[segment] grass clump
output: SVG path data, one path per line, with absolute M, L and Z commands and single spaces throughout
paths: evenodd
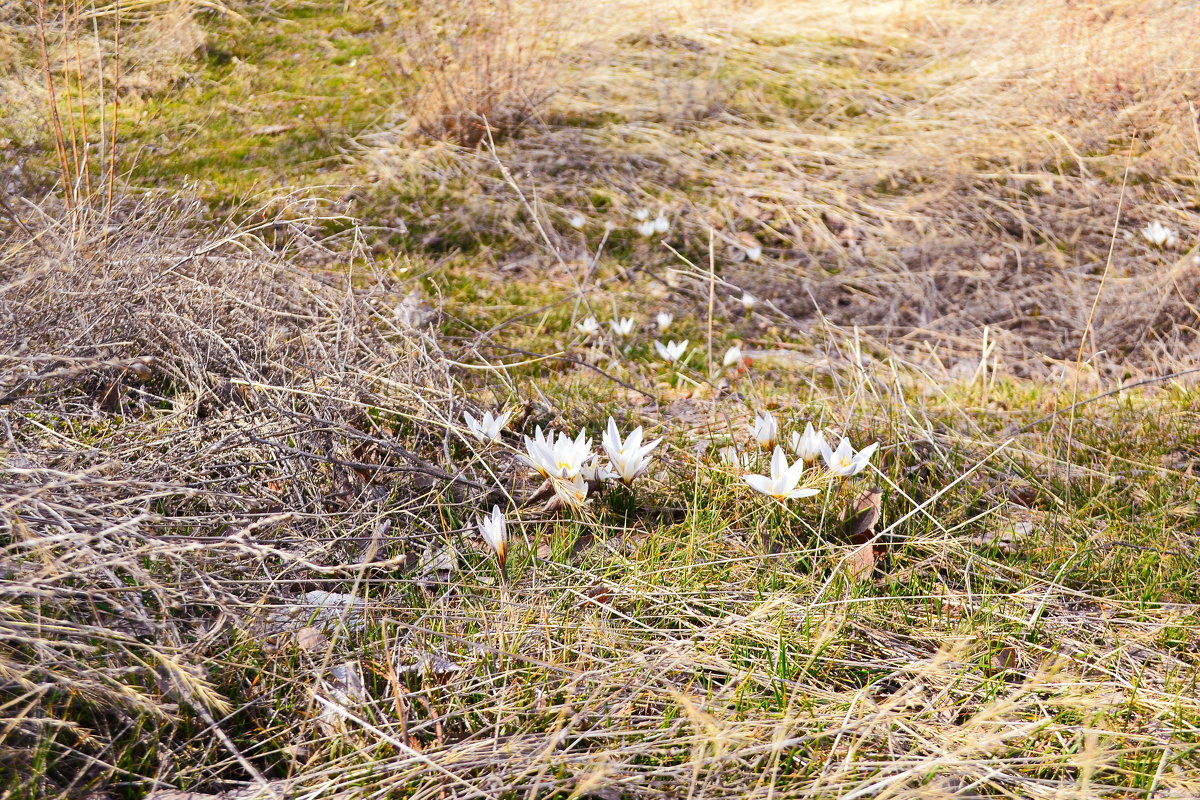
M 1163 44 L 1137 51 L 1139 26 L 1170 44 L 1193 12 L 1180 6 L 1041 4 L 688 3 L 674 8 L 459 4 L 122 5 L 123 50 L 116 52 L 116 6 L 44 18 L 63 134 L 21 122 L 43 102 L 36 20 L 6 15 L 0 49 L 17 60 L 1 77 L 30 101 L 0 110 L 0 128 L 25 161 L 0 207 L 0 703 L 0 791 L 13 798 L 488 797 L 1190 797 L 1197 787 L 1196 401 L 1193 358 L 1191 154 L 1182 120 L 1191 56 Z M 815 438 L 868 447 L 857 474 L 837 476 Z M 122 65 L 123 90 L 73 55 L 73 40 Z

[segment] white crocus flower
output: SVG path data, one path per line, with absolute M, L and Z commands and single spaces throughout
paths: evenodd
M 748 466 L 748 459 L 733 446 L 726 446 L 718 449 L 718 457 L 725 463 L 739 469 L 746 469 Z
M 583 468 L 593 457 L 591 450 L 592 440 L 587 436 L 586 431 L 581 431 L 573 441 L 566 433 L 559 433 L 554 444 L 552 452 L 553 458 L 552 467 L 550 471 L 553 476 L 561 478 L 573 478 L 579 476 Z
M 793 431 L 790 441 L 792 449 L 804 462 L 811 463 L 821 456 L 823 449 L 828 447 L 823 433 L 815 430 L 811 422 L 807 422 L 803 435 Z
M 612 417 L 609 417 L 606 432 L 602 435 L 601 443 L 608 457 L 612 469 L 627 485 L 632 483 L 633 479 L 647 469 L 651 461 L 650 454 L 661 442 L 661 438 L 642 446 L 643 429 L 639 426 L 623 440 Z
M 748 233 L 742 233 L 738 235 L 739 246 L 747 259 L 752 262 L 757 262 L 762 258 L 763 249 L 761 245 L 753 235 Z
M 598 485 L 608 479 L 621 477 L 620 475 L 602 464 L 593 455 L 593 460 L 583 466 L 580 472 L 580 476 L 591 485 Z
M 500 441 L 500 433 L 511 417 L 511 412 L 505 412 L 495 417 L 489 410 L 478 420 L 469 412 L 464 412 L 464 420 L 469 431 L 479 440 L 486 443 L 492 443 Z
M 506 564 L 508 549 L 507 521 L 505 516 L 500 510 L 499 505 L 494 505 L 491 515 L 482 515 L 476 518 L 476 526 L 483 539 L 495 552 L 502 570 Z
M 1141 229 L 1142 236 L 1149 242 L 1158 248 L 1174 247 L 1177 242 L 1177 235 L 1173 229 L 1156 220 Z
M 774 446 L 778 437 L 778 424 L 774 416 L 768 412 L 756 414 L 752 429 L 752 436 L 757 443 L 765 449 Z
M 744 292 L 739 301 L 743 307 L 747 312 L 751 311 L 757 304 L 758 300 L 755 296 L 748 292 Z
M 637 221 L 642 222 L 648 221 L 650 216 L 650 211 L 644 207 L 640 207 L 633 212 L 632 215 Z
M 579 476 L 584 467 L 594 456 L 591 452 L 591 441 L 583 430 L 573 441 L 567 434 L 558 433 L 556 437 L 552 434 L 544 434 L 539 425 L 533 438 L 525 437 L 526 455 L 520 456 L 524 461 L 540 473 L 543 477 L 569 479 Z
M 723 359 L 723 367 L 727 369 L 743 361 L 743 353 L 738 345 L 733 345 L 725 353 Z
M 760 493 L 780 499 L 792 499 L 810 497 L 818 494 L 819 490 L 812 488 L 796 488 L 803 475 L 804 463 L 801 459 L 789 466 L 784 450 L 777 446 L 774 450 L 771 461 L 769 476 L 757 475 L 746 475 L 744 479 L 748 485 Z
M 535 437 L 524 436 L 526 454 L 519 457 L 545 477 L 550 477 L 554 461 L 554 448 L 553 435 L 546 435 L 539 425 L 535 430 Z
M 689 344 L 688 340 L 678 341 L 673 340 L 666 344 L 656 340 L 653 345 L 661 359 L 672 364 L 680 360 L 686 352 Z
M 650 220 L 639 223 L 636 227 L 638 234 L 643 237 L 650 237 L 655 233 L 656 229 L 655 221 Z
M 843 437 L 836 450 L 831 450 L 827 442 L 821 442 L 821 454 L 830 473 L 838 477 L 850 477 L 856 475 L 865 469 L 870 459 L 879 446 L 878 442 L 874 443 L 859 451 L 855 451 L 848 438 Z
M 654 231 L 660 234 L 664 234 L 668 232 L 670 228 L 670 223 L 664 212 L 660 212 L 656 219 L 654 221 Z
M 576 212 L 568 218 L 568 224 L 575 229 L 582 229 L 586 223 L 586 217 L 581 213 Z
M 600 329 L 600 324 L 594 316 L 590 316 L 576 324 L 577 329 L 587 337 L 591 337 L 597 334 Z
M 660 332 L 665 332 L 674 321 L 674 315 L 668 312 L 659 312 L 656 316 L 656 323 Z
M 627 337 L 633 332 L 635 321 L 633 318 L 621 318 L 623 319 L 609 321 L 611 328 L 614 334 L 620 337 Z

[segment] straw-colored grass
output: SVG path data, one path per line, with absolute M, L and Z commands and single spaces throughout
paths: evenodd
M 1196 353 L 1196 9 L 1182 2 L 707 1 L 549 5 L 453 3 L 416 20 L 423 4 L 154 2 L 0 13 L 1 144 L 13 163 L 0 188 L 0 789 L 10 798 L 875 798 L 1182 798 L 1200 795 L 1196 464 L 1200 451 Z M 882 450 L 865 475 L 788 504 L 755 495 L 719 451 L 734 444 L 759 471 L 769 456 L 749 442 L 754 413 L 771 410 L 790 434 L 808 421 Z M 585 509 L 557 508 L 517 455 L 537 427 L 599 435 L 608 417 L 664 440 L 647 475 L 594 493 Z M 472 523 L 495 504 L 507 512 L 512 542 L 505 577 Z M 503 442 L 484 447 L 463 428 L 463 411 L 513 410 Z M 880 519 L 858 527 L 841 519 L 868 488 L 880 490 Z M 689 340 L 683 361 L 670 368 L 655 355 L 654 340 Z M 667 233 L 637 234 L 635 210 L 668 218 Z M 1178 241 L 1155 246 L 1140 231 L 1155 219 L 1174 229 Z M 609 320 L 635 317 L 629 337 L 609 333 Z M 588 338 L 576 325 L 594 314 L 603 332 Z M 746 358 L 720 367 L 734 343 Z

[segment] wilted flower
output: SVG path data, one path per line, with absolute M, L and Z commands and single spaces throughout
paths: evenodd
M 614 334 L 620 337 L 625 337 L 629 335 L 633 332 L 635 321 L 633 318 L 622 318 L 610 321 L 611 328 Z
M 593 336 L 599 332 L 600 328 L 600 324 L 594 316 L 590 316 L 576 324 L 577 329 L 587 337 Z
M 1141 229 L 1142 236 L 1149 242 L 1159 248 L 1174 247 L 1177 242 L 1177 235 L 1173 229 L 1156 220 Z
M 483 539 L 495 552 L 502 570 L 506 564 L 508 549 L 507 522 L 505 516 L 500 510 L 498 505 L 494 505 L 491 515 L 482 515 L 477 517 L 476 526 Z
M 654 221 L 654 231 L 660 234 L 664 234 L 668 232 L 670 228 L 670 223 L 664 212 L 660 212 L 656 219 Z
M 725 353 L 723 359 L 723 367 L 727 369 L 732 366 L 739 363 L 743 360 L 743 354 L 739 346 L 735 345 L 729 348 Z
M 486 443 L 493 443 L 500 440 L 500 433 L 511 417 L 511 412 L 504 412 L 496 417 L 489 411 L 483 414 L 482 418 L 477 420 L 470 412 L 464 412 L 464 420 L 469 431 L 479 440 Z
M 613 419 L 609 417 L 606 431 L 602 437 L 601 443 L 609 459 L 611 466 L 624 483 L 628 484 L 649 466 L 651 460 L 649 454 L 662 442 L 661 438 L 642 446 L 643 430 L 640 425 L 623 441 Z
M 815 430 L 811 422 L 808 422 L 802 435 L 794 431 L 791 435 L 790 442 L 792 449 L 804 462 L 809 463 L 816 460 L 827 446 L 823 433 Z
M 840 477 L 852 477 L 865 469 L 871 457 L 879 446 L 878 442 L 874 443 L 859 451 L 855 451 L 848 438 L 843 437 L 836 450 L 831 450 L 827 442 L 821 442 L 821 453 L 829 471 L 834 475 Z
M 775 445 L 778 435 L 778 424 L 774 416 L 767 411 L 756 415 L 752 428 L 752 436 L 757 443 L 765 449 Z
M 677 341 L 673 340 L 666 344 L 656 340 L 653 345 L 661 359 L 669 363 L 674 363 L 680 360 L 688 349 L 689 340 Z
M 744 292 L 739 301 L 745 310 L 749 312 L 757 305 L 758 299 L 753 295 L 748 292 Z
M 665 332 L 669 326 L 674 322 L 674 315 L 667 312 L 659 312 L 656 316 L 656 323 L 660 332 Z
M 637 232 L 643 237 L 649 237 L 653 235 L 657 229 L 654 221 L 648 220 L 640 223 L 636 226 Z
M 568 217 L 568 224 L 573 228 L 578 229 L 582 229 L 586 223 L 586 217 L 581 213 L 577 212 Z
M 565 504 L 575 508 L 582 508 L 588 498 L 588 479 L 581 473 L 568 478 L 562 478 L 554 477 L 550 479 L 553 488 L 558 498 Z
M 781 499 L 791 499 L 809 497 L 818 494 L 819 490 L 811 488 L 796 488 L 803 475 L 804 463 L 801 459 L 789 466 L 785 452 L 778 445 L 774 450 L 771 461 L 769 476 L 757 475 L 748 475 L 744 477 L 747 484 L 760 493 Z

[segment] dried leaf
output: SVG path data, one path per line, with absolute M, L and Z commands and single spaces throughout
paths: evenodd
M 846 574 L 851 578 L 856 580 L 870 576 L 886 552 L 883 545 L 873 540 L 875 533 L 875 526 L 880 518 L 882 491 L 877 487 L 872 487 L 859 494 L 849 506 L 841 512 L 843 534 L 852 544 L 859 545 L 845 560 L 844 567 Z
M 279 633 L 303 628 L 309 626 L 323 628 L 339 623 L 344 624 L 349 631 L 360 631 L 365 625 L 364 613 L 366 601 L 353 595 L 327 592 L 322 590 L 313 590 L 303 595 L 303 602 L 290 605 L 271 614 L 267 622 L 268 633 Z
M 298 630 L 294 635 L 295 643 L 299 649 L 307 651 L 314 651 L 322 649 L 329 644 L 329 640 L 323 632 L 318 627 L 308 626 Z
M 989 658 L 989 665 L 984 672 L 990 676 L 1000 675 L 1007 672 L 1013 671 L 1019 667 L 1019 657 L 1017 652 L 1013 647 L 1005 646 L 992 653 Z
M 613 590 L 611 586 L 603 583 L 598 583 L 582 592 L 584 598 L 579 605 L 583 608 L 594 608 L 598 606 L 608 607 L 613 596 Z
M 880 517 L 882 492 L 877 486 L 866 490 L 856 497 L 848 509 L 843 509 L 841 516 L 844 523 L 843 532 L 847 539 L 853 543 L 864 543 L 874 536 L 874 529 Z
M 873 571 L 876 565 L 876 544 L 866 543 L 855 549 L 844 562 L 844 568 L 847 575 L 853 579 L 857 580 L 864 577 L 868 577 Z
M 321 710 L 317 720 L 319 726 L 324 734 L 333 736 L 343 732 L 348 713 L 366 704 L 369 699 L 365 687 L 360 663 L 355 659 L 332 667 L 326 679 L 317 683 L 313 688 L 314 692 L 337 705 L 320 704 Z

